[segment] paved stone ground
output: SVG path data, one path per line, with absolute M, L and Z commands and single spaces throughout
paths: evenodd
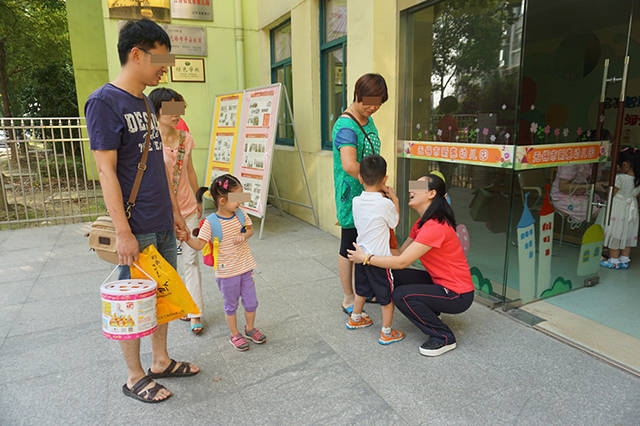
M 405 341 L 384 348 L 376 342 L 381 313 L 377 305 L 367 306 L 376 326 L 351 332 L 345 328 L 335 260 L 338 240 L 292 217 L 270 213 L 263 241 L 253 239 L 250 244 L 259 264 L 256 279 L 260 304 L 257 324 L 269 337 L 268 343 L 240 354 L 228 343 L 220 296 L 210 269 L 204 269 L 206 331 L 199 337 L 189 334 L 186 323 L 172 322 L 169 333 L 170 353 L 177 359 L 194 360 L 203 370 L 196 377 L 161 380 L 176 395 L 160 405 L 143 404 L 123 396 L 120 389 L 127 375 L 118 345 L 100 334 L 100 301 L 98 287 L 111 268 L 89 252 L 83 234 L 86 224 L 0 232 L 0 425 L 29 424 L 154 424 L 479 424 L 638 424 L 640 417 L 640 379 L 477 304 L 462 315 L 444 317 L 458 335 L 458 349 L 433 360 L 419 355 L 418 348 L 424 339 L 420 332 L 398 313 L 393 324 L 407 333 Z M 150 347 L 146 338 L 142 349 L 145 366 L 150 364 Z

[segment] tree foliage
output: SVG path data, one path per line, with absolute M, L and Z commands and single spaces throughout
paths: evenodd
M 433 92 L 439 92 L 440 101 L 445 95 L 445 91 L 452 82 L 456 82 L 456 86 L 473 83 L 468 76 L 474 76 L 473 80 L 480 81 L 496 73 L 498 69 L 499 54 L 502 47 L 505 30 L 513 23 L 512 0 L 449 0 L 435 5 L 435 19 L 433 25 L 433 69 L 432 76 Z
M 78 111 L 72 65 L 65 4 L 65 0 L 0 0 L 0 97 L 2 101 L 2 112 L 4 116 L 76 116 Z

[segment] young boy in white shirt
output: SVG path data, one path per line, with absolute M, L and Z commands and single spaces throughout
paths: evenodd
M 352 315 L 346 323 L 346 327 L 350 329 L 364 328 L 373 325 L 372 319 L 361 314 L 366 298 L 375 296 L 382 309 L 382 327 L 378 341 L 380 344 L 387 345 L 401 340 L 405 337 L 402 332 L 391 328 L 394 309 L 394 305 L 391 298 L 391 293 L 393 289 L 393 277 L 390 269 L 384 269 L 367 264 L 372 256 L 391 256 L 390 243 L 390 229 L 395 228 L 399 220 L 399 201 L 392 188 L 386 186 L 386 161 L 380 155 L 371 155 L 362 159 L 360 166 L 360 172 L 359 179 L 365 189 L 362 194 L 354 198 L 352 207 L 354 222 L 357 232 L 356 244 L 368 255 L 363 264 L 355 264 L 355 297 Z

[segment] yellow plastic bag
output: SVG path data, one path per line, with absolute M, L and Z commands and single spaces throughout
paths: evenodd
M 157 250 L 154 245 L 149 245 L 139 256 L 139 260 L 135 263 L 158 283 L 157 294 L 157 323 L 162 324 L 180 318 L 189 313 L 200 316 L 200 312 L 176 270 L 167 262 Z M 135 279 L 148 279 L 145 275 L 136 268 L 131 267 L 131 277 Z

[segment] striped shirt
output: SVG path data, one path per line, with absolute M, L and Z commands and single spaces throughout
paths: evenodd
M 257 267 L 256 262 L 252 255 L 247 241 L 237 244 L 232 241 L 237 237 L 241 235 L 241 225 L 239 220 L 236 215 L 230 218 L 224 218 L 216 215 L 220 222 L 223 236 L 219 244 L 218 252 L 217 267 L 215 271 L 216 278 L 227 278 L 236 276 L 245 273 Z M 209 242 L 212 238 L 211 226 L 208 221 L 204 221 L 202 226 L 199 231 L 198 238 Z M 243 210 L 245 218 L 245 226 L 251 226 L 252 222 L 246 211 Z

